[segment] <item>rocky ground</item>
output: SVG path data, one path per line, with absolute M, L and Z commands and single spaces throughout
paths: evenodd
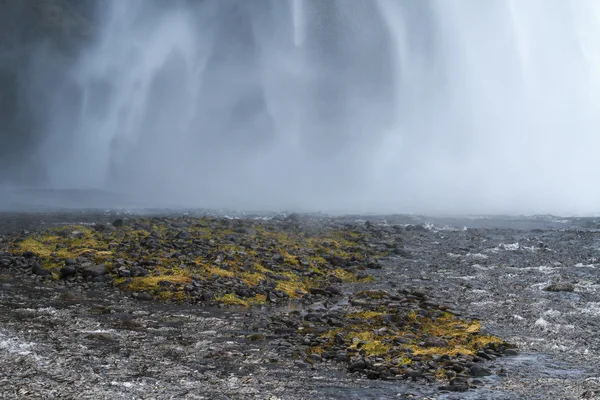
M 600 237 L 593 220 L 566 220 L 419 220 L 407 217 L 335 218 L 296 216 L 236 219 L 204 216 L 154 217 L 77 212 L 68 214 L 1 214 L 0 297 L 0 392 L 4 398 L 39 398 L 370 399 L 421 398 L 491 399 L 550 398 L 600 398 L 598 367 L 599 280 L 595 265 Z

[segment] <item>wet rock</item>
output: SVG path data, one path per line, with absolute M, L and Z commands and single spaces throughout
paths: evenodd
M 67 278 L 75 276 L 77 271 L 75 267 L 70 265 L 67 265 L 60 269 L 60 275 L 62 279 L 67 279 Z
M 34 262 L 32 265 L 32 269 L 31 270 L 33 274 L 40 276 L 49 276 L 51 275 L 51 271 L 42 267 L 38 262 Z
M 332 256 L 329 261 L 333 266 L 338 267 L 344 267 L 347 265 L 347 261 L 343 258 L 339 256 Z
M 419 378 L 423 375 L 421 371 L 412 369 L 405 371 L 405 376 L 408 378 Z
M 82 276 L 85 277 L 89 277 L 94 278 L 105 275 L 107 274 L 106 265 L 102 264 L 99 265 L 89 266 L 83 268 L 81 272 Z
M 492 375 L 492 372 L 488 369 L 484 367 L 478 365 L 474 365 L 470 368 L 470 372 L 472 376 L 477 377 L 482 377 Z
M 327 293 L 324 289 L 320 288 L 310 288 L 309 290 L 310 294 L 315 295 L 323 295 L 323 296 L 327 294 Z
M 348 366 L 348 370 L 351 372 L 364 370 L 367 366 L 366 361 L 365 363 L 364 359 L 361 359 L 357 361 L 352 363 Z
M 137 294 L 136 299 L 142 301 L 149 301 L 153 300 L 153 296 L 150 293 L 144 292 Z
M 424 342 L 425 347 L 445 347 L 449 344 L 448 343 L 447 341 L 441 338 L 435 337 L 431 337 L 427 339 L 426 338 L 425 343 Z
M 134 277 L 142 277 L 147 276 L 150 274 L 148 270 L 140 266 L 135 266 L 130 269 L 130 275 Z
M 180 231 L 176 236 L 176 239 L 187 240 L 188 240 L 192 237 L 191 236 L 188 232 L 184 231 Z
M 506 349 L 503 354 L 507 356 L 518 356 L 518 351 L 514 349 Z
M 548 286 L 544 289 L 545 291 L 554 292 L 572 292 L 575 290 L 575 286 L 571 283 L 565 282 L 557 282 L 559 283 L 555 283 Z
M 325 292 L 331 295 L 338 296 L 342 294 L 342 292 L 341 288 L 334 286 L 328 286 L 325 290 Z

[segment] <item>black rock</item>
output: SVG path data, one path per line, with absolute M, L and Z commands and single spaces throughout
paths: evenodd
M 473 365 L 470 369 L 471 375 L 475 377 L 480 377 L 492 375 L 492 372 L 488 369 L 477 365 Z
M 213 296 L 211 292 L 203 292 L 201 296 L 201 300 L 205 302 L 208 302 L 212 300 L 213 298 Z
M 326 295 L 326 291 L 324 289 L 318 288 L 310 288 L 309 290 L 310 294 L 317 295 Z
M 180 231 L 176 236 L 177 239 L 187 240 L 191 237 L 189 233 L 184 231 Z
M 575 290 L 575 286 L 571 283 L 565 282 L 558 282 L 560 283 L 555 283 L 550 285 L 544 289 L 545 291 L 554 292 L 572 292 Z
M 279 253 L 278 253 L 273 256 L 273 261 L 278 263 L 280 264 L 284 263 L 284 259 L 285 260 L 283 255 Z
M 271 291 L 267 293 L 267 301 L 269 301 L 271 303 L 276 303 L 277 301 L 277 296 Z
M 119 228 L 117 227 L 122 227 L 124 224 L 124 220 L 119 218 L 119 219 L 114 220 L 112 224 L 113 226 Z
M 381 377 L 381 373 L 377 371 L 368 371 L 367 376 L 368 379 L 379 379 Z
M 12 262 L 12 260 L 8 258 L 1 258 L 0 261 L 0 268 L 8 268 L 11 266 Z
M 405 376 L 408 378 L 418 378 L 422 376 L 422 372 L 417 370 L 408 370 L 405 372 Z
M 428 347 L 445 347 L 449 344 L 447 341 L 441 338 L 437 337 L 431 337 L 425 340 L 425 346 Z
M 70 265 L 68 265 L 62 268 L 61 268 L 60 272 L 61 278 L 65 279 L 70 277 L 75 276 L 76 272 L 76 268 Z
M 350 372 L 363 370 L 367 367 L 366 362 L 362 359 L 352 363 L 348 366 L 348 369 Z
M 342 290 L 338 287 L 333 286 L 329 286 L 324 290 L 328 293 L 335 296 L 340 295 L 342 294 Z
M 333 266 L 338 267 L 343 267 L 347 265 L 347 263 L 345 259 L 341 257 L 337 256 L 332 256 L 329 261 Z
M 51 274 L 52 273 L 48 270 L 42 267 L 39 263 L 35 262 L 32 266 L 32 273 L 39 276 L 50 276 Z
M 107 274 L 106 266 L 102 264 L 98 265 L 85 267 L 82 271 L 82 276 L 85 277 L 90 277 L 95 278 Z
M 153 300 L 153 296 L 150 293 L 144 292 L 140 293 L 139 293 L 136 298 L 139 300 L 144 301 L 149 301 Z
M 141 277 L 150 275 L 149 274 L 149 271 L 142 267 L 139 266 L 135 266 L 130 269 L 130 275 L 134 277 L 141 276 Z

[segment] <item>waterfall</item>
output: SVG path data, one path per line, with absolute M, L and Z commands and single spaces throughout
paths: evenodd
M 111 0 L 96 39 L 69 71 L 70 84 L 56 94 L 47 120 L 40 158 L 46 163 L 51 187 L 107 187 L 132 192 L 142 199 L 162 198 L 187 205 L 361 210 L 467 212 L 578 212 L 595 209 L 600 202 L 600 187 L 593 181 L 600 169 L 600 158 L 596 154 L 600 116 L 600 4 L 592 0 L 490 0 L 486 1 L 404 0 L 218 0 L 163 2 L 152 0 Z M 80 99 L 73 105 L 72 92 Z

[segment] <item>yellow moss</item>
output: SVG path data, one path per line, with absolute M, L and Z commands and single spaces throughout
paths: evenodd
M 298 291 L 306 292 L 306 288 L 304 284 L 300 282 L 294 281 L 278 281 L 276 285 L 276 289 L 286 292 L 291 298 L 295 298 L 299 296 Z
M 31 237 L 27 238 L 23 241 L 18 244 L 18 249 L 24 252 L 28 251 L 34 253 L 39 256 L 44 257 L 50 257 L 50 255 L 56 251 L 56 244 L 59 238 L 58 236 L 44 236 L 38 240 Z
M 178 291 L 175 292 L 167 290 L 165 290 L 160 292 L 157 296 L 159 300 L 164 301 L 170 301 L 181 302 L 186 301 L 188 297 L 184 292 Z
M 468 347 L 458 345 L 451 347 L 422 347 L 415 345 L 411 345 L 407 347 L 412 349 L 414 355 L 427 356 L 442 355 L 455 356 L 459 353 L 465 355 L 471 355 L 476 354 L 474 350 Z
M 381 356 L 386 355 L 390 351 L 393 346 L 389 343 L 385 343 L 379 340 L 373 340 L 375 341 L 370 341 L 365 344 L 360 348 L 365 351 L 367 355 L 372 356 Z
M 247 302 L 250 304 L 255 305 L 259 305 L 266 304 L 267 302 L 266 296 L 262 294 L 258 294 L 253 297 L 247 299 Z
M 478 350 L 485 347 L 490 344 L 496 343 L 499 344 L 504 342 L 499 338 L 494 336 L 484 335 L 478 336 L 480 335 L 476 336 L 473 336 L 470 340 L 470 345 L 474 347 L 477 351 Z
M 245 282 L 247 285 L 252 287 L 257 285 L 262 281 L 266 279 L 265 275 L 263 273 L 255 272 L 253 273 L 245 272 L 240 275 L 240 277 L 244 283 Z
M 476 333 L 480 332 L 481 328 L 481 325 L 479 321 L 475 320 L 476 321 L 472 321 L 466 328 L 466 332 L 471 333 Z
M 434 375 L 437 380 L 443 380 L 447 378 L 447 374 L 446 376 L 447 371 L 446 370 L 442 368 L 438 368 L 435 372 Z
M 356 275 L 341 268 L 336 268 L 336 269 L 332 271 L 332 274 L 340 279 L 345 282 L 353 282 L 357 281 Z
M 185 284 L 191 283 L 191 278 L 188 276 L 170 275 L 172 276 L 160 276 L 138 277 L 131 278 L 127 288 L 133 291 L 144 291 L 155 290 L 161 287 L 157 284 L 162 281 L 166 281 L 174 283 Z
M 217 275 L 223 277 L 234 277 L 235 273 L 231 271 L 227 270 L 214 266 L 206 266 L 205 268 L 206 272 L 210 274 L 211 275 Z
M 370 319 L 381 318 L 386 314 L 382 312 L 372 311 L 361 311 L 363 312 L 359 312 L 351 313 L 346 315 L 347 318 L 353 318 L 366 319 L 364 320 Z
M 216 301 L 221 303 L 224 304 L 229 305 L 248 306 L 249 304 L 248 302 L 240 298 L 236 295 L 232 293 L 230 293 L 216 298 Z
M 411 322 L 416 322 L 418 316 L 415 310 L 410 310 L 408 314 L 408 320 Z

